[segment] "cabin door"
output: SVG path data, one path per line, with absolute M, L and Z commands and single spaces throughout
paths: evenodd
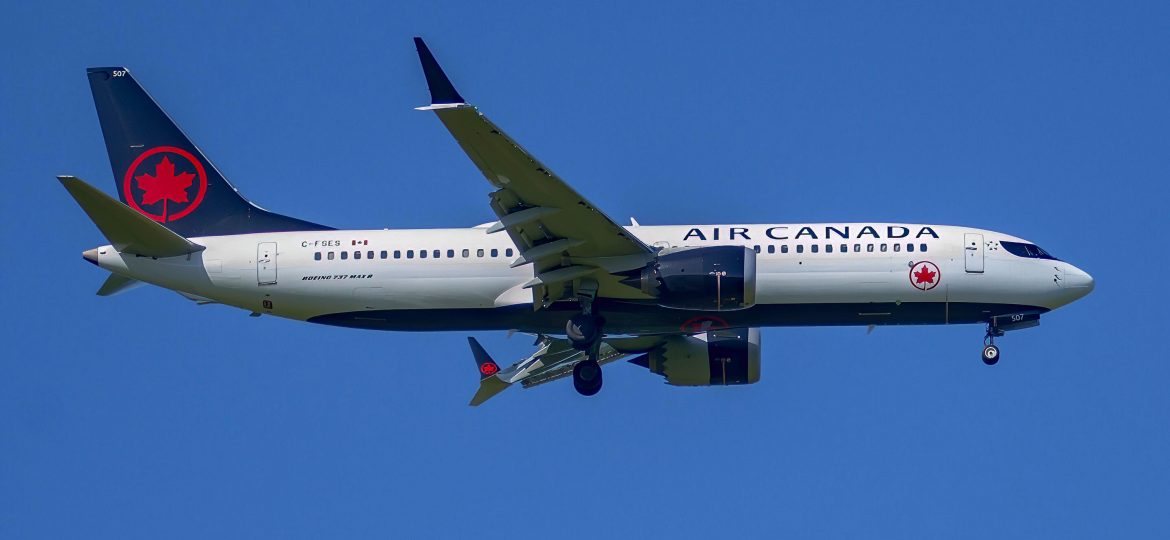
M 257 277 L 258 285 L 272 285 L 277 283 L 277 243 L 273 242 L 263 242 L 258 244 L 257 253 Z
M 980 273 L 984 272 L 984 243 L 982 234 L 966 233 L 964 237 L 965 268 L 968 273 Z

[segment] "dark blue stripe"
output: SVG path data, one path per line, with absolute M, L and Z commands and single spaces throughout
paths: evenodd
M 639 334 L 672 333 L 698 328 L 704 320 L 712 321 L 712 326 L 749 327 L 903 325 L 924 325 L 984 323 L 996 316 L 1015 314 L 1036 314 L 1048 312 L 1048 308 L 1011 304 L 964 303 L 852 303 L 757 305 L 748 309 L 722 313 L 667 309 L 651 305 L 598 301 L 595 305 L 605 320 L 605 331 L 610 334 Z M 477 309 L 421 309 L 360 311 L 323 315 L 310 318 L 309 322 L 355 328 L 402 331 L 459 331 L 516 330 L 534 333 L 563 334 L 566 320 L 578 310 L 575 303 L 560 303 L 535 312 L 530 305 Z

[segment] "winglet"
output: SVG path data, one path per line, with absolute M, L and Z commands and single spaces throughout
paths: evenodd
M 497 376 L 500 370 L 499 366 L 473 337 L 467 337 L 480 375 L 480 384 L 479 388 L 469 404 L 471 406 L 477 406 L 506 389 L 511 385 Z
M 481 380 L 496 375 L 500 370 L 498 365 L 478 342 L 474 337 L 468 337 L 468 338 Z
M 431 107 L 424 107 L 418 108 L 425 110 L 439 108 L 444 105 L 451 106 L 466 104 L 463 97 L 459 94 L 441 68 L 424 41 L 419 37 L 415 37 L 414 40 L 431 96 Z

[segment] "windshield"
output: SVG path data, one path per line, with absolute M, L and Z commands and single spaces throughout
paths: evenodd
M 1042 259 L 1059 260 L 1038 246 L 1034 244 L 1019 242 L 1001 241 L 1000 243 L 1004 249 L 1013 254 L 1020 257 Z

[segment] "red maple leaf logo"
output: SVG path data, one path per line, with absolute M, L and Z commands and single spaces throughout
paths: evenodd
M 483 376 L 488 376 L 493 375 L 499 371 L 498 367 L 495 363 L 491 362 L 486 362 L 480 366 L 480 371 Z
M 922 265 L 918 271 L 913 274 L 915 280 L 915 284 L 927 283 L 926 284 L 934 283 L 937 273 L 931 271 L 926 265 Z
M 161 200 L 167 200 L 178 203 L 185 203 L 189 202 L 187 191 L 193 184 L 195 175 L 189 172 L 185 172 L 175 175 L 175 165 L 166 156 L 157 164 L 153 175 L 145 173 L 136 177 L 139 187 L 144 191 L 142 204 L 147 205 L 156 203 Z

